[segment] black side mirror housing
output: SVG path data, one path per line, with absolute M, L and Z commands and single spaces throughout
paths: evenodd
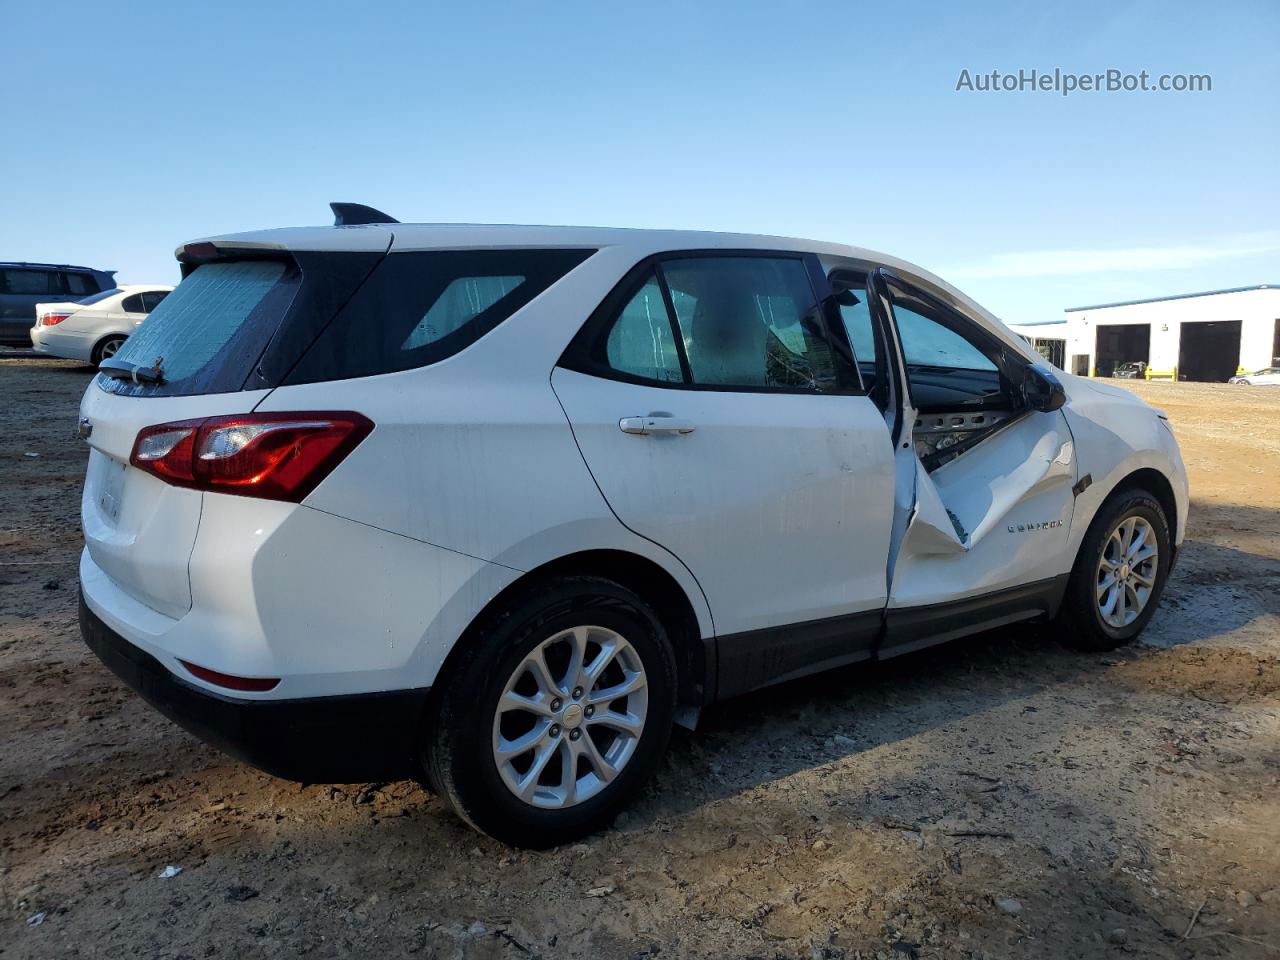
M 1033 364 L 1025 368 L 1025 375 L 1022 386 L 1025 399 L 1028 407 L 1041 412 L 1051 412 L 1060 408 L 1065 404 L 1067 397 L 1062 383 L 1051 369 L 1041 364 Z

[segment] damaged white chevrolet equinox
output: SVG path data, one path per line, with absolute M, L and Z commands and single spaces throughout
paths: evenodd
M 1052 618 L 1067 644 L 1094 651 L 1131 641 L 1150 621 L 1187 525 L 1185 470 L 1165 416 L 1125 392 L 1057 371 L 969 297 L 912 264 L 859 248 L 766 236 L 526 226 L 404 225 L 361 205 L 335 204 L 336 226 L 246 233 L 187 243 L 176 252 L 185 278 L 89 385 L 79 427 L 91 448 L 83 501 L 82 632 L 101 660 L 158 709 L 195 734 L 274 775 L 311 782 L 420 777 L 473 826 L 507 843 L 546 847 L 603 826 L 655 771 L 674 722 L 693 724 L 700 706 L 822 669 L 890 657 L 1013 621 Z

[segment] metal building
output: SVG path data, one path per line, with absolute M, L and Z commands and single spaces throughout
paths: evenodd
M 1280 365 L 1280 286 L 1262 285 L 1066 309 L 1062 320 L 1010 325 L 1054 364 L 1072 373 L 1090 376 L 1138 376 L 1221 383 L 1234 375 Z

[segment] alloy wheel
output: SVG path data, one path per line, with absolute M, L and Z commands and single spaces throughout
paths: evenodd
M 1096 573 L 1096 600 L 1099 614 L 1106 624 L 1117 629 L 1129 626 L 1140 616 L 1150 599 L 1155 588 L 1159 557 L 1156 534 L 1151 524 L 1141 516 L 1127 516 L 1115 526 L 1105 541 Z
M 583 625 L 556 633 L 530 650 L 511 675 L 499 699 L 493 723 L 492 748 L 495 765 L 506 787 L 523 802 L 543 809 L 561 809 L 579 804 L 598 794 L 617 777 L 636 752 L 648 711 L 648 683 L 643 663 L 637 651 L 620 633 L 606 627 Z

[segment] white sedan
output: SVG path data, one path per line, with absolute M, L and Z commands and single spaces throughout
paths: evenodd
M 1280 385 L 1280 367 L 1268 367 L 1249 373 L 1231 377 L 1228 382 L 1232 384 L 1245 385 Z
M 1132 641 L 1152 618 L 1187 524 L 1187 477 L 1167 417 L 1125 390 L 1051 369 L 1024 341 L 960 291 L 908 262 L 855 247 L 766 236 L 617 229 L 399 224 L 374 211 L 337 205 L 339 226 L 274 230 L 200 240 L 178 250 L 186 279 L 85 390 L 78 429 L 91 448 L 82 504 L 81 627 L 90 648 L 159 710 L 205 739 L 275 774 L 312 783 L 424 778 L 472 825 L 510 844 L 562 844 L 608 823 L 656 770 L 674 722 L 694 726 L 701 707 L 829 667 L 898 656 L 1004 624 L 1051 619 L 1067 645 L 1098 652 Z
M 124 285 L 103 291 L 77 302 L 36 304 L 36 325 L 31 330 L 31 341 L 36 352 L 69 359 L 85 361 L 95 366 L 113 356 L 133 331 L 172 290 L 172 285 Z

